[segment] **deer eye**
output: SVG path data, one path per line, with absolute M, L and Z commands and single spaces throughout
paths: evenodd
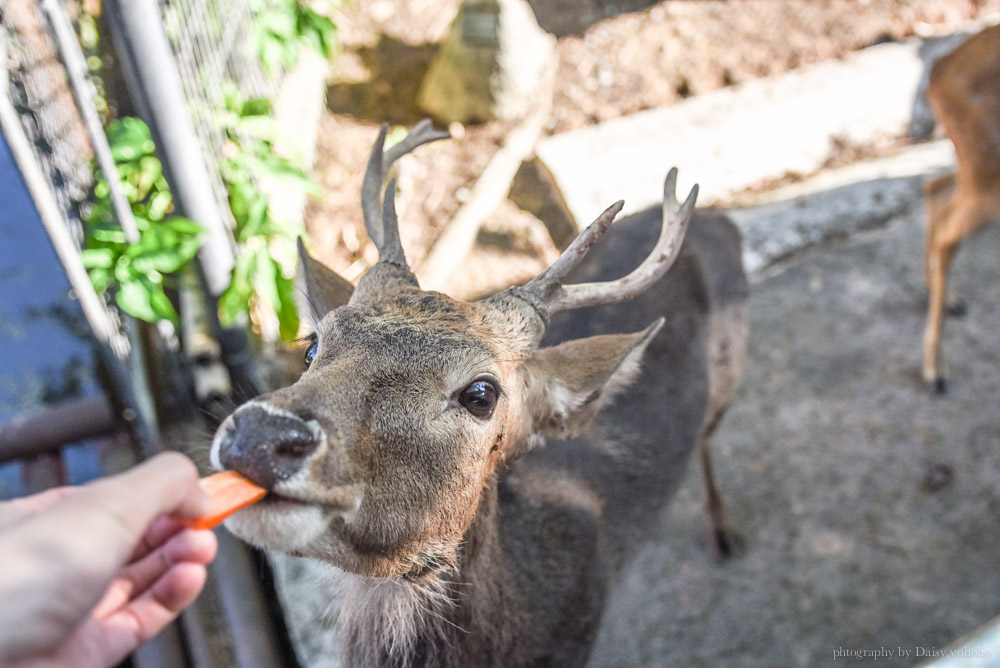
M 489 380 L 476 380 L 471 383 L 459 393 L 458 402 L 472 414 L 476 417 L 482 419 L 487 419 L 492 416 L 499 394 L 497 386 Z
M 307 367 L 313 362 L 316 356 L 318 347 L 318 342 L 314 339 L 306 350 L 304 354 L 304 361 Z

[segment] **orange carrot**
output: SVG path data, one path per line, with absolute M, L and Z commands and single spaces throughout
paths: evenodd
M 267 494 L 267 490 L 251 482 L 235 471 L 224 471 L 202 478 L 199 483 L 210 498 L 210 509 L 202 516 L 195 518 L 174 518 L 180 523 L 190 528 L 201 530 L 214 528 L 220 524 L 228 517 L 238 511 L 260 500 Z

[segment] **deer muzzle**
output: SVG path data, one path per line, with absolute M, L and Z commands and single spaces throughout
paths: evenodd
M 291 413 L 264 403 L 252 402 L 238 409 L 224 424 L 217 434 L 213 446 L 213 458 L 222 468 L 234 470 L 269 490 L 298 473 L 321 444 L 321 435 L 317 426 Z

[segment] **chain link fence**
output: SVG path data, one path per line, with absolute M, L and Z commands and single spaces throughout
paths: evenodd
M 34 149 L 34 157 L 44 174 L 70 234 L 78 247 L 82 247 L 84 240 L 83 222 L 92 202 L 92 190 L 94 183 L 93 148 L 80 112 L 72 93 L 65 68 L 49 30 L 47 20 L 37 2 L 15 0 L 0 7 L 0 54 L 7 73 L 7 95 L 19 117 L 24 133 Z M 109 343 L 118 359 L 125 359 L 130 349 L 117 308 L 113 307 L 110 297 L 104 296 L 100 301 L 112 335 Z
M 227 192 L 218 171 L 214 168 L 227 153 L 227 131 L 222 122 L 222 116 L 226 110 L 226 95 L 233 94 L 242 99 L 273 98 L 281 84 L 281 72 L 266 73 L 258 55 L 254 22 L 255 10 L 267 5 L 246 0 L 162 0 L 159 4 L 165 30 L 172 50 L 189 111 L 204 154 L 221 214 L 231 229 L 234 223 L 227 201 Z

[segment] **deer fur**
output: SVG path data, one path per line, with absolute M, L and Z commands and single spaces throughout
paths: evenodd
M 301 285 L 309 292 L 302 311 L 315 319 L 309 367 L 296 383 L 243 405 L 219 427 L 211 452 L 214 465 L 237 470 L 271 490 L 267 498 L 226 520 L 229 530 L 253 544 L 331 563 L 342 594 L 338 627 L 348 665 L 355 666 L 580 666 L 587 660 L 607 596 L 624 561 L 651 532 L 686 472 L 689 457 L 701 445 L 707 459 L 707 441 L 738 381 L 745 345 L 746 280 L 740 263 L 739 234 L 723 215 L 698 213 L 681 245 L 694 200 L 677 204 L 670 175 L 663 211 L 649 211 L 613 225 L 604 240 L 582 257 L 603 230 L 585 233 L 569 264 L 564 259 L 530 283 L 470 304 L 419 289 L 397 247 L 391 182 L 385 198 L 379 262 L 353 288 L 303 252 Z M 604 284 L 641 264 L 655 273 L 633 272 L 623 282 L 642 293 L 629 303 L 614 303 L 620 282 Z M 500 390 L 490 416 L 478 413 L 484 382 Z M 381 139 L 369 167 L 373 179 L 384 179 Z
M 923 378 L 941 394 L 947 387 L 941 359 L 941 338 L 946 307 L 949 300 L 960 311 L 956 299 L 948 294 L 947 282 L 950 265 L 961 242 L 991 222 L 1000 221 L 1000 26 L 993 26 L 975 35 L 954 51 L 941 59 L 932 68 L 927 90 L 927 97 L 938 121 L 955 146 L 958 170 L 929 181 L 924 190 L 927 224 L 925 274 L 929 295 L 927 319 L 923 342 Z

